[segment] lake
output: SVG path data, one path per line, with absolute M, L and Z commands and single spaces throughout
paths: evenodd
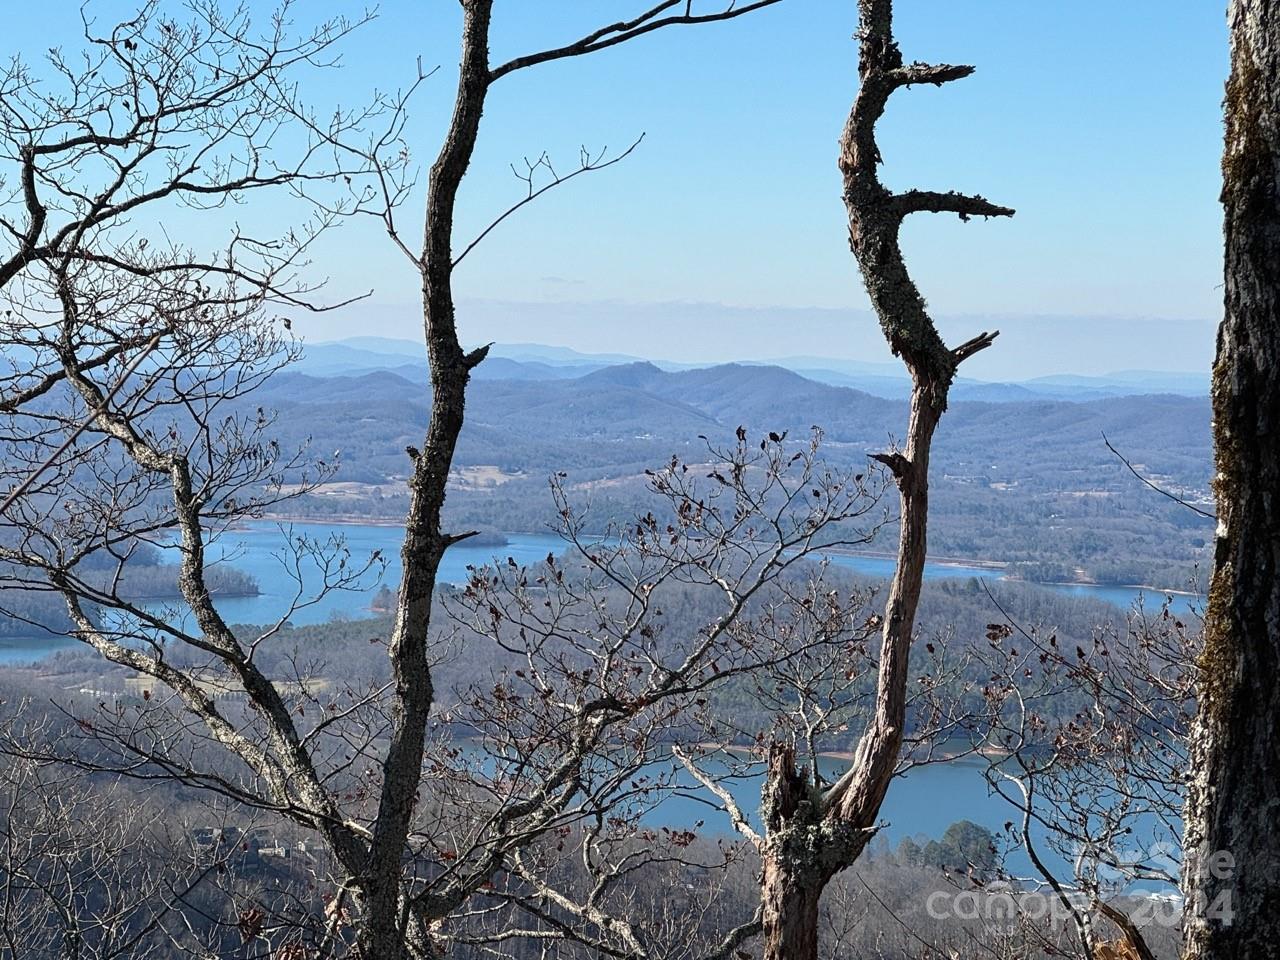
M 904 838 L 939 840 L 951 824 L 964 819 L 988 828 L 1005 856 L 1004 864 L 1015 876 L 1032 877 L 1038 874 L 1020 844 L 1011 843 L 1004 824 L 1021 825 L 1021 810 L 990 789 L 987 778 L 989 763 L 984 757 L 970 756 L 919 766 L 893 779 L 881 808 L 875 844 L 895 850 Z M 645 817 L 645 822 L 674 829 L 700 829 L 719 835 L 735 834 L 728 816 L 708 804 L 716 802 L 681 766 L 677 780 L 683 792 L 675 792 Z M 721 780 L 757 832 L 762 828 L 758 811 L 763 780 L 762 765 L 751 767 L 752 775 Z M 1155 851 L 1157 842 L 1166 843 L 1170 840 L 1167 824 L 1149 812 L 1130 819 L 1131 832 L 1122 845 L 1127 850 Z M 1060 878 L 1070 879 L 1073 865 L 1051 843 L 1046 825 L 1033 821 L 1030 831 L 1042 862 Z M 825 782 L 831 784 L 849 768 L 847 760 L 825 757 L 820 762 Z M 712 755 L 697 760 L 700 768 L 720 779 L 728 772 L 725 764 Z M 1130 889 L 1169 892 L 1169 886 L 1156 878 L 1132 882 Z M 1017 789 L 1006 783 L 1001 788 L 1017 797 Z M 1043 802 L 1036 807 L 1041 816 L 1049 812 Z
M 232 622 L 257 623 L 267 622 L 287 611 L 293 585 L 284 580 L 278 555 L 282 536 L 280 524 L 256 523 L 230 534 L 208 551 L 211 559 L 223 559 L 257 579 L 261 592 L 257 597 L 226 598 L 219 605 Z M 538 562 L 551 553 L 559 555 L 567 551 L 565 542 L 551 533 L 508 533 L 506 546 L 475 546 L 465 541 L 448 549 L 440 567 L 440 579 L 451 584 L 466 582 L 467 566 L 479 566 L 510 557 L 522 565 Z M 294 535 L 318 540 L 340 535 L 356 561 L 378 550 L 388 562 L 382 582 L 394 586 L 400 577 L 400 550 L 404 534 L 398 526 L 347 524 L 295 523 L 286 527 Z M 291 618 L 298 624 L 323 622 L 333 616 L 368 616 L 368 599 L 377 583 L 370 577 L 367 593 L 333 594 Z M 1078 584 L 1042 585 L 1038 588 L 1075 596 L 1089 596 L 1125 608 L 1133 605 L 1143 593 L 1135 588 Z M 1000 580 L 1002 575 L 997 568 L 946 563 L 929 563 L 925 570 L 925 580 L 981 578 Z M 894 563 L 890 557 L 832 555 L 829 562 L 871 578 L 889 579 Z M 1192 606 L 1193 596 L 1174 596 L 1174 611 L 1185 612 Z M 1161 602 L 1164 594 L 1145 594 L 1148 605 Z
M 921 835 L 936 839 L 956 820 L 969 819 L 999 834 L 1005 821 L 1015 818 L 1013 808 L 990 793 L 984 774 L 986 763 L 978 758 L 921 767 L 894 781 L 881 814 L 886 824 L 881 835 L 894 847 L 903 837 Z M 209 562 L 227 562 L 254 577 L 262 591 L 258 596 L 221 599 L 218 606 L 232 623 L 265 623 L 288 611 L 296 587 L 284 573 L 279 554 L 283 534 L 281 525 L 261 522 L 227 534 L 208 549 Z M 356 619 L 370 615 L 369 600 L 380 583 L 394 585 L 400 576 L 401 527 L 349 524 L 295 523 L 282 528 L 293 536 L 321 539 L 340 536 L 356 562 L 361 562 L 377 549 L 388 562 L 383 578 L 368 577 L 359 592 L 334 593 L 301 610 L 291 618 L 297 624 L 319 623 L 338 617 Z M 509 534 L 504 546 L 457 544 L 446 552 L 439 575 L 444 582 L 459 583 L 466 580 L 468 568 L 511 557 L 519 564 L 531 564 L 565 551 L 565 543 L 552 534 Z M 727 834 L 731 829 L 727 820 L 696 799 L 677 795 L 669 799 L 655 816 L 662 825 L 680 829 L 705 819 L 707 828 Z M 0 639 L 0 663 L 29 662 L 76 643 L 65 638 L 41 637 Z M 1129 588 L 1076 585 L 1044 585 L 1040 589 L 1101 599 L 1125 608 L 1137 601 L 1142 592 Z M 830 562 L 871 578 L 888 578 L 894 565 L 889 558 L 833 555 Z M 987 567 L 932 563 L 926 567 L 925 579 L 970 578 L 1000 579 L 1000 571 Z M 732 782 L 731 790 L 746 812 L 758 809 L 760 779 L 754 776 Z M 843 760 L 823 760 L 828 777 L 833 780 L 845 766 Z M 1185 612 L 1194 598 L 1175 596 L 1174 609 Z M 1030 869 L 1015 853 L 1010 865 L 1021 873 Z M 1043 846 L 1042 855 L 1060 868 L 1066 865 Z M 1162 601 L 1163 595 L 1152 595 L 1145 600 L 1149 605 Z
M 987 828 L 997 837 L 1003 836 L 1003 823 L 1018 819 L 1016 808 L 991 792 L 985 775 L 988 765 L 982 758 L 967 758 L 919 767 L 893 780 L 879 814 L 883 825 L 876 842 L 886 842 L 893 849 L 906 837 L 939 839 L 949 825 L 960 820 L 969 820 Z M 675 829 L 690 829 L 702 820 L 705 829 L 724 834 L 734 832 L 727 816 L 708 807 L 706 791 L 699 792 L 691 776 L 681 771 L 680 783 L 689 789 L 688 795 L 675 795 L 665 801 L 652 816 L 655 823 Z M 758 812 L 763 775 L 725 781 L 730 793 L 756 829 L 761 829 Z M 820 763 L 827 782 L 832 782 L 849 767 L 846 761 L 825 757 Z M 1069 870 L 1068 865 L 1044 845 L 1044 830 L 1035 831 L 1043 857 L 1057 871 Z M 1020 874 L 1030 874 L 1032 867 L 1021 851 L 1012 851 L 1007 865 Z M 721 773 L 714 758 L 699 761 L 708 772 Z
M 356 564 L 364 562 L 376 549 L 388 563 L 381 580 L 370 574 L 359 591 L 334 592 L 295 612 L 290 620 L 299 625 L 325 622 L 334 618 L 357 619 L 370 616 L 369 602 L 379 584 L 395 585 L 399 578 L 403 528 L 392 525 L 303 523 L 281 524 L 259 521 L 223 535 L 207 548 L 209 563 L 226 562 L 252 576 L 259 584 L 259 595 L 219 599 L 219 608 L 231 623 L 268 623 L 287 613 L 298 589 L 279 557 L 284 535 L 320 540 L 341 537 Z M 565 542 L 551 533 L 510 533 L 506 546 L 474 545 L 465 541 L 448 549 L 439 568 L 441 581 L 457 584 L 466 581 L 468 566 L 478 566 L 512 557 L 519 565 L 537 563 L 551 553 L 558 555 L 566 550 Z M 1150 607 L 1161 603 L 1165 595 L 1127 587 L 1063 584 L 1036 587 L 1068 595 L 1093 597 L 1123 608 L 1131 607 L 1141 596 Z M 0 664 L 31 661 L 75 644 L 65 638 L 38 636 L 0 638 Z M 871 578 L 887 579 L 893 572 L 893 560 L 886 557 L 832 555 L 829 562 Z M 925 580 L 974 578 L 1000 580 L 998 568 L 931 562 L 925 568 Z M 1175 594 L 1172 609 L 1179 614 L 1189 611 L 1198 598 Z M 314 582 L 319 573 L 313 565 L 309 571 L 304 566 L 304 578 Z
M 283 539 L 280 524 L 257 523 L 227 535 L 207 552 L 211 560 L 223 560 L 253 576 L 262 592 L 255 597 L 221 599 L 219 605 L 228 621 L 244 623 L 267 623 L 287 611 L 297 585 L 285 578 L 278 554 Z M 465 541 L 450 548 L 445 554 L 440 569 L 440 580 L 454 584 L 466 582 L 468 566 L 480 566 L 510 557 L 523 566 L 541 561 L 550 553 L 558 556 L 566 552 L 566 543 L 552 533 L 508 533 L 506 546 L 472 545 Z M 296 523 L 286 526 L 292 535 L 321 541 L 332 536 L 342 537 L 354 560 L 366 558 L 377 549 L 388 562 L 381 582 L 394 587 L 401 575 L 400 554 L 404 530 L 394 526 L 343 524 Z M 323 622 L 334 616 L 368 616 L 368 601 L 378 582 L 370 576 L 366 593 L 332 594 L 290 618 L 298 625 Z M 870 577 L 889 578 L 894 564 L 890 558 L 845 556 L 832 556 L 831 562 Z M 926 569 L 927 579 L 999 576 L 990 568 L 930 564 Z

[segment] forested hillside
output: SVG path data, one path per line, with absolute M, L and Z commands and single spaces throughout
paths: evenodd
M 932 549 L 937 555 L 1025 564 L 1024 576 L 1065 581 L 1081 575 L 1104 581 L 1181 588 L 1206 556 L 1212 524 L 1143 485 L 1106 445 L 1104 436 L 1144 475 L 1184 499 L 1207 502 L 1210 465 L 1208 399 L 1152 394 L 1087 401 L 954 402 L 936 446 Z M 836 464 L 861 465 L 870 453 L 886 449 L 906 415 L 906 403 L 817 382 L 780 367 L 734 364 L 672 372 L 639 362 L 548 380 L 478 378 L 471 387 L 467 422 L 460 439 L 450 506 L 459 522 L 503 530 L 543 530 L 551 514 L 546 479 L 559 470 L 593 503 L 596 523 L 628 516 L 641 505 L 644 470 L 664 464 L 674 453 L 697 462 L 707 442 L 728 442 L 739 424 L 754 433 L 778 431 L 803 439 L 815 424 L 824 431 L 823 456 Z M 300 444 L 310 437 L 318 453 L 340 452 L 334 486 L 289 507 L 309 516 L 395 517 L 403 514 L 407 454 L 428 420 L 427 387 L 388 371 L 320 378 L 288 372 L 270 382 L 253 400 L 279 410 L 283 440 Z

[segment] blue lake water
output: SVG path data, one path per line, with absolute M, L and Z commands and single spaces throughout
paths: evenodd
M 991 789 L 987 781 L 988 760 L 971 756 L 917 767 L 893 779 L 881 809 L 875 843 L 895 850 L 903 839 L 939 839 L 952 823 L 965 819 L 989 829 L 1005 857 L 1004 864 L 1016 877 L 1038 876 L 1024 850 L 1005 831 L 1005 823 L 1021 824 L 1021 811 Z M 670 796 L 645 818 L 655 826 L 693 830 L 700 822 L 703 830 L 725 835 L 734 833 L 727 815 L 710 804 L 715 800 L 680 768 L 678 782 L 685 789 Z M 757 765 L 750 775 L 722 781 L 754 828 L 760 831 L 759 808 L 763 775 Z M 1132 819 L 1133 832 L 1123 845 L 1127 849 L 1148 851 L 1169 840 L 1167 828 L 1152 815 Z M 1046 825 L 1032 822 L 1031 833 L 1041 860 L 1060 878 L 1070 879 L 1074 857 L 1064 857 L 1051 843 Z M 823 758 L 820 764 L 826 784 L 835 781 L 849 766 L 843 759 Z M 725 765 L 710 755 L 699 760 L 699 766 L 718 778 L 727 772 Z M 1167 885 L 1157 880 L 1136 881 L 1130 889 L 1168 892 Z M 1016 796 L 1016 789 L 1006 784 L 1002 788 Z
M 955 821 L 968 820 L 988 828 L 997 838 L 1003 835 L 1004 822 L 1017 819 L 1015 808 L 990 791 L 985 774 L 989 764 L 979 757 L 922 766 L 894 779 L 881 809 L 879 839 L 894 849 L 904 838 L 921 836 L 937 840 Z M 708 795 L 682 770 L 679 782 L 688 789 L 687 794 L 677 794 L 664 801 L 651 817 L 656 823 L 676 829 L 691 829 L 701 821 L 704 827 L 720 834 L 733 832 L 728 817 L 707 804 Z M 726 780 L 730 793 L 757 830 L 761 828 L 758 815 L 762 775 Z M 834 782 L 849 766 L 844 760 L 824 758 L 820 764 L 827 783 Z M 1016 851 L 1008 863 L 1017 872 L 1029 872 L 1032 866 Z M 699 765 L 713 774 L 721 774 L 724 768 L 713 758 L 706 758 Z M 1059 869 L 1067 865 L 1046 849 L 1041 852 Z
M 254 577 L 261 592 L 257 597 L 224 598 L 218 605 L 230 622 L 265 623 L 285 613 L 296 594 L 296 582 L 284 575 L 280 557 L 284 533 L 320 541 L 339 536 L 358 564 L 377 551 L 388 562 L 380 580 L 374 575 L 366 576 L 364 593 L 334 593 L 290 617 L 298 625 L 325 621 L 334 616 L 360 617 L 369 615 L 368 602 L 379 582 L 395 587 L 401 575 L 400 552 L 403 540 L 402 527 L 371 525 L 298 523 L 285 526 L 259 523 L 225 535 L 207 553 L 212 560 L 222 560 Z M 479 566 L 512 558 L 521 565 L 542 561 L 549 554 L 561 555 L 568 549 L 564 541 L 551 533 L 510 533 L 506 545 L 472 545 L 464 541 L 445 552 L 439 576 L 444 583 L 465 583 L 468 566 Z M 891 577 L 894 561 L 879 557 L 833 556 L 831 562 L 870 577 Z M 934 564 L 926 568 L 927 579 L 999 576 L 990 568 Z
M 0 665 L 18 663 L 30 663 L 63 649 L 70 649 L 79 645 L 77 641 L 64 637 L 44 634 L 27 636 L 8 636 L 0 637 Z
M 294 611 L 289 620 L 298 625 L 320 623 L 335 618 L 357 619 L 371 615 L 369 604 L 375 590 L 382 584 L 394 586 L 399 581 L 403 528 L 383 525 L 304 523 L 283 524 L 258 522 L 224 534 L 206 550 L 210 563 L 225 562 L 255 578 L 261 592 L 256 596 L 221 598 L 219 608 L 231 623 L 269 623 L 284 615 L 298 598 L 298 586 L 281 557 L 285 536 L 321 541 L 339 537 L 351 553 L 351 563 L 361 565 L 377 550 L 387 563 L 380 577 L 373 572 L 363 578 L 359 590 L 333 592 Z M 442 582 L 464 583 L 468 568 L 510 558 L 527 565 L 567 549 L 562 539 L 549 533 L 512 533 L 504 546 L 457 544 L 446 552 L 439 571 Z M 1064 594 L 1096 598 L 1123 608 L 1131 607 L 1141 596 L 1150 608 L 1162 602 L 1165 595 L 1123 587 L 1064 584 L 1038 587 Z M 37 635 L 0 639 L 0 664 L 31 661 L 75 643 L 64 638 Z M 872 578 L 889 578 L 893 569 L 892 558 L 832 555 L 829 562 Z M 1000 570 L 988 567 L 930 563 L 925 569 L 925 579 L 970 578 L 1001 579 Z M 1185 614 L 1198 600 L 1192 596 L 1174 595 L 1173 610 Z M 302 565 L 303 583 L 314 588 L 319 576 L 315 566 Z
M 361 592 L 335 592 L 296 612 L 289 620 L 298 625 L 324 622 L 337 616 L 357 619 L 372 615 L 368 606 L 378 585 L 396 586 L 401 576 L 400 551 L 404 535 L 401 527 L 350 524 L 334 525 L 311 523 L 277 524 L 259 523 L 224 535 L 207 553 L 212 560 L 222 560 L 256 579 L 261 593 L 253 597 L 224 598 L 218 605 L 227 621 L 238 623 L 268 623 L 285 614 L 297 595 L 297 583 L 286 574 L 280 557 L 284 535 L 322 541 L 338 536 L 351 554 L 352 564 L 363 565 L 376 550 L 386 562 L 386 568 L 363 577 Z M 466 582 L 468 566 L 480 566 L 511 557 L 521 564 L 530 564 L 566 550 L 563 540 L 550 534 L 507 534 L 507 545 L 475 546 L 464 541 L 446 550 L 439 572 L 440 581 L 456 584 Z M 318 570 L 311 568 L 311 583 L 318 581 Z
M 251 575 L 259 584 L 259 596 L 220 599 L 222 614 L 232 623 L 267 623 L 283 615 L 296 598 L 297 585 L 286 573 L 280 557 L 284 535 L 322 540 L 340 537 L 355 564 L 361 564 L 376 550 L 387 560 L 382 576 L 366 576 L 359 591 L 336 592 L 294 612 L 290 620 L 299 625 L 323 622 L 336 617 L 357 619 L 371 615 L 369 602 L 379 584 L 395 585 L 399 578 L 402 528 L 390 526 L 308 523 L 283 525 L 262 522 L 226 534 L 209 546 L 209 562 L 225 562 Z M 1015 818 L 1013 808 L 990 792 L 985 776 L 986 761 L 971 758 L 918 768 L 894 781 L 882 810 L 883 836 L 894 847 L 903 837 L 920 835 L 937 839 L 951 823 L 966 818 L 999 834 L 1005 821 Z M 552 534 L 509 534 L 506 546 L 458 544 L 446 552 L 439 575 L 444 582 L 459 583 L 466 580 L 468 566 L 477 566 L 512 557 L 519 564 L 530 564 L 566 550 L 564 542 Z M 731 832 L 727 820 L 702 801 L 678 794 L 665 802 L 654 818 L 664 826 L 689 827 L 701 819 L 716 832 Z M 0 663 L 30 662 L 76 643 L 63 637 L 35 636 L 0 640 Z M 1077 585 L 1047 585 L 1039 588 L 1104 600 L 1124 608 L 1136 603 L 1141 592 L 1130 588 Z M 870 578 L 888 578 L 894 565 L 890 558 L 835 555 L 829 561 Z M 999 569 L 945 564 L 928 564 L 926 579 L 967 578 L 1000 579 Z M 752 776 L 731 782 L 731 790 L 746 812 L 758 809 L 760 779 Z M 823 760 L 829 780 L 836 778 L 844 767 L 843 760 Z M 1177 596 L 1173 605 L 1179 613 L 1188 610 L 1196 598 Z M 1146 594 L 1144 602 L 1152 607 L 1164 600 L 1163 594 Z M 318 571 L 303 567 L 303 580 L 315 584 Z M 1042 844 L 1041 854 L 1059 866 L 1066 867 Z M 1010 863 L 1017 870 L 1030 869 L 1015 856 Z
M 258 596 L 222 599 L 220 607 L 229 621 L 244 623 L 266 623 L 285 613 L 296 592 L 296 584 L 286 576 L 279 556 L 284 535 L 321 540 L 340 536 L 357 564 L 378 550 L 388 563 L 380 582 L 395 586 L 401 573 L 399 552 L 404 538 L 402 528 L 393 526 L 305 523 L 286 525 L 257 523 L 224 535 L 207 553 L 212 560 L 223 560 L 256 578 L 261 592 Z M 448 549 L 440 567 L 440 579 L 448 584 L 465 582 L 468 566 L 479 566 L 509 557 L 524 565 L 544 559 L 549 553 L 560 555 L 567 550 L 565 542 L 551 533 L 507 533 L 507 545 L 471 545 L 465 541 Z M 298 625 L 327 621 L 332 616 L 367 617 L 369 599 L 380 580 L 371 574 L 365 581 L 364 593 L 336 592 L 290 617 Z M 1131 588 L 1071 584 L 1040 587 L 1065 594 L 1092 597 L 1123 607 L 1131 606 L 1142 592 Z M 889 578 L 893 571 L 893 559 L 886 557 L 832 555 L 829 562 L 872 578 Z M 970 578 L 1000 579 L 1000 570 L 988 567 L 933 563 L 926 566 L 925 579 Z M 1193 597 L 1174 597 L 1174 608 L 1180 612 L 1189 608 Z M 1147 594 L 1144 601 L 1150 605 L 1159 604 L 1164 596 Z
M 988 765 L 981 757 L 919 767 L 894 781 L 882 810 L 882 835 L 892 847 L 908 836 L 939 838 L 950 824 L 961 819 L 972 820 L 1000 836 L 1004 822 L 1017 819 L 1015 808 L 991 793 L 984 773 Z M 279 525 L 258 524 L 230 535 L 209 556 L 220 556 L 254 576 L 263 592 L 257 597 L 226 599 L 219 606 L 232 622 L 262 623 L 286 611 L 292 595 L 280 576 L 279 550 L 282 536 Z M 561 538 L 549 534 L 508 534 L 505 546 L 454 545 L 444 556 L 439 576 L 447 583 L 465 582 L 468 568 L 512 557 L 518 564 L 530 564 L 567 550 Z M 393 586 L 399 580 L 402 528 L 388 526 L 293 524 L 292 535 L 319 538 L 340 535 L 356 561 L 379 549 L 388 562 L 382 581 Z M 692 795 L 670 797 L 654 815 L 654 824 L 685 829 L 702 819 L 711 830 L 730 834 L 730 822 L 707 805 L 705 792 L 697 799 Z M 298 624 L 321 622 L 333 616 L 364 617 L 376 581 L 371 577 L 364 594 L 334 594 L 291 618 Z M 1103 600 L 1126 609 L 1141 597 L 1148 606 L 1158 605 L 1165 597 L 1129 588 L 1079 585 L 1045 585 L 1037 588 Z M 894 570 L 892 558 L 832 555 L 829 562 L 871 578 L 889 578 Z M 1000 579 L 998 568 L 933 563 L 926 566 L 925 579 L 972 578 Z M 745 811 L 757 811 L 761 782 L 758 776 L 732 781 L 730 789 Z M 1036 829 L 1041 856 L 1061 872 L 1069 868 L 1044 842 L 1044 830 Z M 1031 866 L 1019 851 L 1012 851 L 1008 865 L 1017 872 L 1030 876 Z M 846 767 L 844 760 L 823 759 L 824 775 L 833 781 Z M 1188 609 L 1195 598 L 1176 595 L 1173 606 L 1179 613 Z M 691 788 L 695 785 L 683 772 L 681 782 Z

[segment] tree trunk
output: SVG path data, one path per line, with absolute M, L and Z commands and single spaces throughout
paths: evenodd
M 1229 6 L 1231 74 L 1226 93 L 1222 199 L 1225 216 L 1225 315 L 1219 331 L 1212 386 L 1218 520 L 1214 565 L 1205 620 L 1205 643 L 1199 673 L 1199 708 L 1192 740 L 1192 774 L 1188 792 L 1184 884 L 1187 894 L 1186 955 L 1189 960 L 1243 960 L 1280 957 L 1280 916 L 1275 909 L 1275 892 L 1280 886 L 1280 591 L 1280 201 L 1277 184 L 1280 167 L 1280 0 L 1232 0 Z
M 459 538 L 445 533 L 441 522 L 449 473 L 464 420 L 466 388 L 471 370 L 484 358 L 487 347 L 465 355 L 458 342 L 452 288 L 452 242 L 456 196 L 474 150 L 489 84 L 488 46 L 491 0 L 479 0 L 466 6 L 455 109 L 447 137 L 429 177 L 421 272 L 423 316 L 432 391 L 431 415 L 423 451 L 409 450 L 412 468 L 405 538 L 401 553 L 403 569 L 390 644 L 397 708 L 389 738 L 379 809 L 362 886 L 367 918 L 361 932 L 362 954 L 387 960 L 428 955 L 413 947 L 403 916 L 407 916 L 400 876 L 408 833 L 419 791 L 426 729 L 435 697 L 427 646 L 436 577 L 443 552 Z
M 762 927 L 764 943 L 763 960 L 816 960 L 818 947 L 818 912 L 821 893 L 832 873 L 823 866 L 823 860 L 832 860 L 831 851 L 825 847 L 823 806 L 816 790 L 796 768 L 794 747 L 775 744 L 770 750 L 767 774 L 762 799 L 762 811 L 767 831 L 762 851 Z
M 821 887 L 806 882 L 801 878 L 788 875 L 783 866 L 774 862 L 766 864 L 763 876 L 762 895 L 764 934 L 764 960 L 816 960 L 818 953 L 818 924 Z
M 902 358 L 913 379 L 906 449 L 872 456 L 891 470 L 900 492 L 900 527 L 895 569 L 885 607 L 874 709 L 847 772 L 825 792 L 811 786 L 795 767 L 794 749 L 774 746 L 762 800 L 767 833 L 762 846 L 764 960 L 816 960 L 819 898 L 826 884 L 838 872 L 853 864 L 870 840 L 899 757 L 904 734 L 909 657 L 927 553 L 928 479 L 931 443 L 959 364 L 992 343 L 996 333 L 984 333 L 951 349 L 941 338 L 907 269 L 899 244 L 900 224 L 913 212 L 946 212 L 968 217 L 1011 216 L 1014 211 L 975 196 L 914 190 L 895 195 L 879 181 L 875 126 L 894 90 L 917 83 L 939 84 L 969 76 L 973 67 L 916 63 L 905 65 L 892 31 L 892 0 L 859 0 L 859 70 L 861 85 L 842 134 L 839 161 L 849 222 L 850 245 L 888 344 Z

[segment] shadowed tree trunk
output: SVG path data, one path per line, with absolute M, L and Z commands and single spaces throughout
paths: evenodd
M 837 872 L 853 864 L 874 834 L 878 814 L 900 754 L 904 730 L 908 663 L 927 550 L 928 472 L 932 436 L 946 407 L 949 388 L 961 361 L 990 345 L 996 333 L 984 333 L 952 349 L 942 341 L 904 264 L 897 236 L 904 218 L 915 212 L 955 213 L 965 220 L 973 216 L 1009 216 L 1014 212 L 977 196 L 914 190 L 895 194 L 879 182 L 875 125 L 895 89 L 920 83 L 937 85 L 972 74 L 972 66 L 905 64 L 892 34 L 892 0 L 859 0 L 859 70 L 861 85 L 841 138 L 839 163 L 849 221 L 851 246 L 886 339 L 913 379 L 906 448 L 874 456 L 893 473 L 899 489 L 901 521 L 896 564 L 883 616 L 881 651 L 874 713 L 855 750 L 850 770 L 826 791 L 816 791 L 796 769 L 793 749 L 777 745 L 771 753 L 763 806 L 768 833 L 763 848 L 764 960 L 814 960 L 817 955 L 818 904 L 823 888 Z
M 1187 957 L 1193 960 L 1280 957 L 1280 921 L 1274 895 L 1280 880 L 1280 732 L 1280 440 L 1280 199 L 1277 182 L 1280 159 L 1280 1 L 1234 0 L 1229 5 L 1231 72 L 1226 94 L 1222 200 L 1225 214 L 1225 315 L 1219 331 L 1212 384 L 1218 526 L 1199 677 L 1199 709 L 1192 741 L 1192 775 L 1188 790 L 1185 864 Z
M 401 554 L 403 571 L 395 611 L 390 650 L 399 707 L 388 747 L 378 816 L 369 852 L 367 903 L 370 919 L 363 931 L 362 949 L 369 957 L 401 956 L 401 863 L 421 776 L 426 729 L 435 694 L 428 655 L 428 632 L 437 571 L 445 550 L 464 536 L 445 534 L 441 521 L 449 472 L 464 419 L 465 392 L 470 372 L 487 354 L 487 346 L 466 355 L 461 348 L 457 333 L 452 292 L 452 233 L 456 196 L 475 146 L 489 80 L 488 39 L 491 3 L 480 0 L 465 7 L 461 62 L 453 118 L 444 143 L 430 173 L 422 255 L 419 262 L 425 338 L 428 350 L 432 395 L 431 415 L 423 452 L 411 449 L 410 504 Z

